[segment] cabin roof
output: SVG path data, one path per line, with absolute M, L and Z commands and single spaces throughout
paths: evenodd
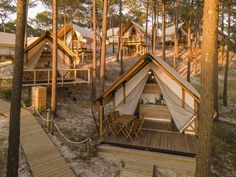
M 133 66 L 122 75 L 109 87 L 95 100 L 95 103 L 107 97 L 112 94 L 117 90 L 125 83 L 129 80 L 135 75 L 147 64 L 151 62 L 152 62 L 156 65 L 161 68 L 163 72 L 167 73 L 169 77 L 171 77 L 177 83 L 187 90 L 189 94 L 191 94 L 200 104 L 200 95 L 196 89 L 189 83 L 184 79 L 173 69 L 164 61 L 161 59 L 152 55 L 153 54 L 147 53 L 141 57 Z
M 0 32 L 0 46 L 13 47 L 15 47 L 15 37 L 16 37 L 14 33 L 12 33 Z

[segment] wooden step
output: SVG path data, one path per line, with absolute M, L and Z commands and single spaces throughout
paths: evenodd
M 153 167 L 155 165 L 159 168 L 163 168 L 177 173 L 185 175 L 194 176 L 196 163 L 196 159 L 195 158 L 176 155 L 169 154 L 165 153 L 154 152 L 142 150 L 133 149 L 127 148 L 117 147 L 105 144 L 103 144 L 98 146 L 98 148 L 100 155 L 118 159 L 123 161 L 126 162 L 132 162 L 132 166 L 136 166 L 134 164 L 142 162 L 142 164 L 146 164 L 143 166 L 143 170 L 149 168 L 149 166 Z M 132 168 L 129 164 L 126 168 Z

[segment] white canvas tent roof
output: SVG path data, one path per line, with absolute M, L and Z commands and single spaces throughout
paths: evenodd
M 114 31 L 114 36 L 118 36 L 119 27 L 113 27 L 115 28 L 111 28 L 107 30 L 107 37 L 113 37 L 113 29 Z
M 128 33 L 132 31 L 133 27 L 140 32 L 144 34 L 146 33 L 146 30 L 141 26 L 135 22 L 131 20 L 128 21 L 128 22 L 123 25 L 123 33 L 122 31 L 123 35 L 128 32 Z M 152 35 L 149 30 L 148 32 L 148 37 L 151 37 Z
M 166 36 L 173 36 L 175 33 L 175 25 L 173 25 L 171 26 L 166 28 Z M 186 23 L 184 22 L 178 24 L 178 29 L 179 29 Z M 162 34 L 162 33 L 160 33 L 159 35 L 161 38 Z
M 46 33 L 41 36 L 27 47 L 25 50 L 25 62 L 24 66 L 25 70 L 30 70 L 35 69 L 36 66 L 40 58 L 45 47 L 47 46 L 50 51 L 52 51 L 52 40 L 53 40 L 51 31 L 50 33 L 48 30 Z M 69 69 L 70 67 L 70 60 L 73 59 L 79 59 L 68 47 L 59 40 L 58 41 L 58 68 L 61 69 Z M 64 55 L 65 53 L 65 57 Z
M 93 31 L 89 29 L 83 27 L 73 24 L 73 29 L 74 27 L 75 31 L 79 33 L 80 36 L 81 34 L 81 37 L 91 39 L 92 41 L 93 37 Z
M 195 107 L 196 102 L 200 104 L 200 94 L 186 81 L 177 73 L 165 62 L 161 59 L 155 57 L 150 54 L 146 54 L 125 73 L 111 86 L 103 93 L 96 99 L 94 107 L 97 108 L 102 100 L 103 106 L 104 106 L 111 102 L 114 96 L 115 102 L 115 109 L 121 112 L 119 114 L 126 114 L 133 115 L 138 105 L 140 97 L 142 93 L 147 80 L 150 69 L 154 74 L 155 78 L 167 103 L 167 106 L 172 116 L 174 122 L 177 128 L 181 132 L 183 132 L 184 128 L 189 125 L 196 116 Z M 183 99 L 183 92 L 185 96 L 183 101 Z M 124 100 L 124 92 L 125 94 L 125 103 Z M 183 108 L 183 103 L 184 102 L 185 106 Z

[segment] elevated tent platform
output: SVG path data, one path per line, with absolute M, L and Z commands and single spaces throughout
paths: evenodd
M 189 83 L 182 78 L 166 63 L 164 61 L 149 54 L 145 54 L 125 73 L 111 86 L 96 99 L 94 106 L 95 110 L 100 111 L 100 141 L 104 143 L 110 143 L 114 145 L 121 145 L 125 147 L 146 149 L 166 151 L 170 152 L 188 154 L 194 155 L 196 151 L 195 152 L 198 130 L 198 112 L 200 101 L 200 95 Z M 110 116 L 115 111 L 124 117 L 134 117 L 133 121 L 137 120 L 142 120 L 141 129 L 144 133 L 135 137 L 130 142 L 129 138 L 122 139 L 122 135 L 119 134 L 115 136 L 106 133 L 106 123 Z M 104 107 L 106 106 L 110 107 L 110 111 L 104 113 Z
M 53 40 L 51 32 L 48 31 L 40 37 L 26 48 L 25 52 L 24 61 L 24 71 L 23 86 L 36 86 L 40 85 L 49 86 L 51 85 L 52 71 L 52 42 Z M 71 51 L 68 47 L 59 40 L 58 41 L 58 57 L 57 55 L 58 71 L 57 78 L 59 85 L 81 84 L 86 83 L 90 83 L 90 69 L 82 69 L 77 66 L 80 60 L 78 56 Z
M 116 137 L 112 136 L 108 136 L 103 139 L 105 140 L 101 143 L 104 144 L 109 144 L 115 146 L 129 148 L 133 149 L 146 150 L 150 151 L 157 152 L 172 154 L 184 156 L 195 157 L 196 153 L 196 145 L 197 139 L 195 136 L 184 134 L 176 133 L 168 131 L 150 131 L 146 130 L 145 132 L 144 130 L 144 135 L 138 138 L 134 139 L 134 142 L 133 142 L 121 135 L 120 135 Z

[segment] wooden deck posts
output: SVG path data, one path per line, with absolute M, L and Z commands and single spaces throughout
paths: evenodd
M 101 98 L 100 102 L 99 113 L 99 121 L 100 119 L 99 123 L 100 121 L 99 127 L 100 125 L 100 135 L 99 139 L 100 143 L 102 142 L 103 138 L 103 126 L 104 112 L 103 101 Z

